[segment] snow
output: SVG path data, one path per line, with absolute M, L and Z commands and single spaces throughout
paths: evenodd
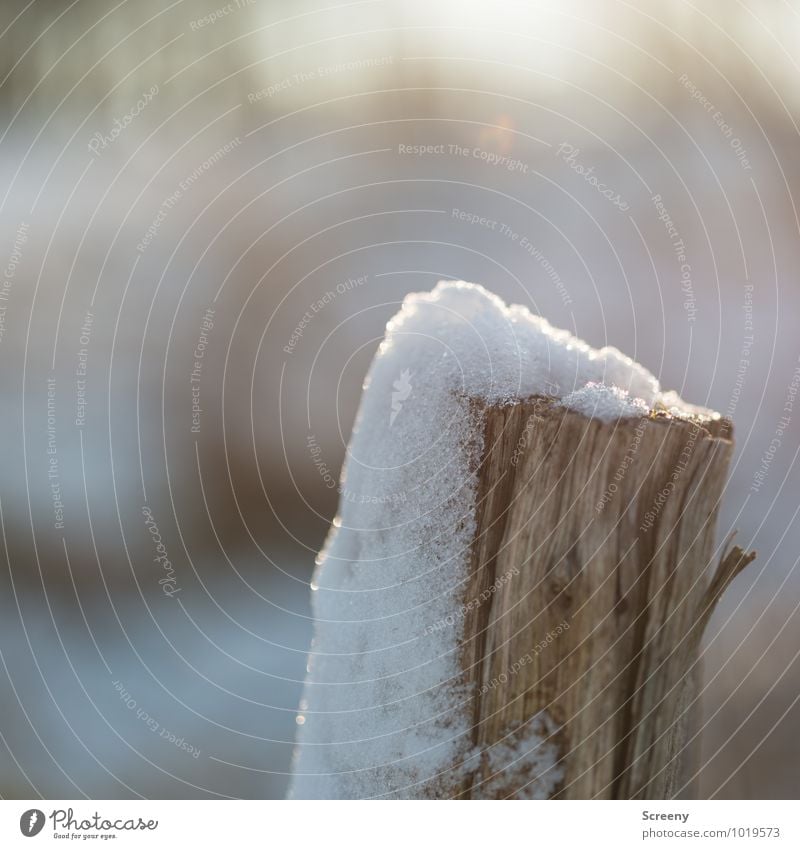
M 597 350 L 520 306 L 509 306 L 480 286 L 462 282 L 440 282 L 431 293 L 409 295 L 388 328 L 367 377 L 342 476 L 340 510 L 318 562 L 312 589 L 316 623 L 298 731 L 291 795 L 297 798 L 421 797 L 454 793 L 482 762 L 470 741 L 472 703 L 457 661 L 464 619 L 457 614 L 468 572 L 470 545 L 475 527 L 475 479 L 471 475 L 482 449 L 482 432 L 471 398 L 491 403 L 514 403 L 533 395 L 550 395 L 554 402 L 605 421 L 667 409 L 682 415 L 713 415 L 685 404 L 673 393 L 663 394 L 653 374 L 612 347 Z M 483 754 L 502 771 L 543 765 L 549 778 L 533 783 L 531 793 L 545 794 L 558 773 L 554 749 L 538 747 L 548 726 L 538 722 L 528 732 Z
M 510 732 L 485 752 L 486 769 L 480 786 L 483 795 L 493 798 L 550 799 L 564 777 L 563 764 L 559 762 L 559 750 L 553 738 L 559 728 L 546 711 L 540 711 L 523 726 Z
M 570 393 L 559 401 L 560 405 L 585 415 L 591 418 L 598 418 L 605 421 L 611 421 L 615 419 L 646 415 L 652 410 L 644 399 L 632 396 L 625 390 L 617 386 L 594 382 L 589 382 L 584 386 Z

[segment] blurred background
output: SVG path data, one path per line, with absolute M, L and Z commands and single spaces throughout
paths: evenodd
M 793 0 L 479 2 L 222 0 L 4 1 L 0 9 L 0 503 L 0 797 L 283 797 L 310 637 L 309 579 L 336 505 L 338 475 L 368 363 L 403 296 L 446 278 L 473 280 L 599 346 L 613 344 L 644 364 L 670 389 L 734 418 L 738 444 L 718 530 L 760 556 L 728 591 L 707 632 L 697 792 L 702 797 L 796 797 L 800 750 L 799 397 L 800 5 Z

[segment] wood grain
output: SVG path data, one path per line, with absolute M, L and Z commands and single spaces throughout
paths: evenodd
M 473 743 L 482 755 L 460 793 L 463 798 L 547 797 L 566 798 L 671 798 L 681 787 L 686 729 L 697 695 L 699 640 L 718 599 L 735 575 L 755 556 L 734 548 L 721 559 L 715 549 L 715 525 L 733 445 L 731 423 L 660 415 L 605 423 L 555 405 L 550 399 L 537 397 L 518 404 L 477 409 L 484 423 L 485 447 L 478 470 L 477 524 L 469 583 L 464 598 L 466 614 L 462 656 L 463 677 L 473 696 Z M 519 746 L 532 731 L 554 755 L 549 761 Z M 506 764 L 490 752 L 508 752 Z

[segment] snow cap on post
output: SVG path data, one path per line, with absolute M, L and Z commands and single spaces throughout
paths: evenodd
M 516 676 L 518 684 L 540 661 L 513 664 L 499 671 L 489 662 L 491 618 L 503 614 L 501 603 L 524 608 L 522 623 L 534 636 L 541 630 L 531 624 L 549 601 L 523 580 L 532 551 L 498 569 L 499 530 L 507 520 L 515 497 L 510 481 L 520 481 L 541 419 L 529 414 L 487 441 L 495 413 L 542 401 L 548 412 L 613 434 L 649 416 L 714 429 L 720 416 L 685 403 L 674 393 L 662 393 L 655 376 L 613 347 L 597 350 L 520 306 L 509 307 L 478 284 L 441 281 L 431 293 L 409 295 L 388 327 L 369 372 L 341 478 L 340 510 L 321 554 L 312 586 L 315 632 L 303 699 L 291 794 L 298 798 L 505 796 L 550 798 L 565 784 L 564 707 L 559 701 L 555 716 L 548 701 L 507 718 L 500 734 L 480 710 Z M 488 457 L 502 465 L 497 487 L 486 491 Z M 620 497 L 616 509 L 583 518 L 613 522 L 625 505 Z M 513 500 L 496 515 L 498 492 Z

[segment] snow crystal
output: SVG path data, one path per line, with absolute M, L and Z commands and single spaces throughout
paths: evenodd
M 471 743 L 471 701 L 458 662 L 464 616 L 456 615 L 468 574 L 471 541 L 475 530 L 475 465 L 482 451 L 482 432 L 471 398 L 491 403 L 513 403 L 534 395 L 546 395 L 572 410 L 607 421 L 662 410 L 697 415 L 708 413 L 685 404 L 673 393 L 662 394 L 655 376 L 614 348 L 595 349 L 521 306 L 508 306 L 479 285 L 443 281 L 430 293 L 409 295 L 391 322 L 369 371 L 342 476 L 340 510 L 319 560 L 312 587 L 316 623 L 298 732 L 292 793 L 296 798 L 343 798 L 441 796 L 456 792 L 476 769 L 476 754 Z
M 650 412 L 650 408 L 643 398 L 633 397 L 626 391 L 617 386 L 593 382 L 589 382 L 585 386 L 570 393 L 559 401 L 560 405 L 590 417 L 608 421 L 624 417 L 645 416 Z
M 563 765 L 560 761 L 560 750 L 554 738 L 559 728 L 546 711 L 540 711 L 523 726 L 510 732 L 485 752 L 486 768 L 478 789 L 481 796 L 492 798 L 540 799 L 550 799 L 564 778 Z

